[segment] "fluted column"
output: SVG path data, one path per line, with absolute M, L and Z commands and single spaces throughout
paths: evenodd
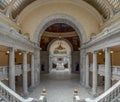
M 10 48 L 9 51 L 10 51 L 9 56 L 9 85 L 11 89 L 15 91 L 15 52 L 14 48 Z
M 28 84 L 27 71 L 27 52 L 25 50 L 23 53 L 23 89 L 24 95 L 27 95 L 28 93 Z
M 31 54 L 31 86 L 34 87 L 35 87 L 35 77 L 33 76 L 35 76 L 34 63 L 34 54 Z
M 93 78 L 92 87 L 92 91 L 93 95 L 96 95 L 97 89 L 97 52 L 93 52 Z
M 89 56 L 90 55 L 86 54 L 86 87 L 89 87 Z
M 110 48 L 106 48 L 105 51 L 105 91 L 111 87 L 111 63 L 110 52 Z

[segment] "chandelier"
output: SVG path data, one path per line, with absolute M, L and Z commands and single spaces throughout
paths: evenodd
M 60 34 L 58 38 L 59 40 L 58 45 L 59 46 L 54 49 L 59 50 L 64 50 L 66 48 L 62 47 L 61 43 L 62 45 L 61 38 L 62 38 Z

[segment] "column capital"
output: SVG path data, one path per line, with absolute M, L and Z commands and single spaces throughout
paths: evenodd
M 22 51 L 23 54 L 28 54 L 30 52 L 26 51 Z
M 104 51 L 111 51 L 112 48 L 111 47 L 107 47 L 102 50 Z
M 13 47 L 8 47 L 7 50 L 11 51 L 15 50 L 13 51 L 17 51 L 17 49 Z
M 96 54 L 98 53 L 98 51 L 94 51 L 91 53 Z
M 34 55 L 34 52 L 30 52 L 30 55 Z

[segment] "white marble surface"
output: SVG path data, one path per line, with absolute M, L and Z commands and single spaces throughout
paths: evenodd
M 40 86 L 36 87 L 32 93 L 31 92 L 29 96 L 35 98 L 39 98 L 39 97 L 41 93 L 42 88 L 46 88 L 47 90 L 47 102 L 73 102 L 73 92 L 74 88 L 78 88 L 79 90 L 79 94 L 80 98 L 91 97 L 88 93 L 86 89 L 84 87 L 80 86 L 79 81 L 79 74 L 70 74 L 68 70 L 54 70 L 56 69 L 52 70 L 50 74 L 42 74 L 41 77 L 41 82 Z

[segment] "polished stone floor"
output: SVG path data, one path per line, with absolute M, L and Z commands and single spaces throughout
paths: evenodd
M 91 97 L 88 93 L 88 92 L 84 87 L 80 86 L 79 81 L 79 74 L 71 74 L 67 69 L 65 70 L 54 70 L 56 69 L 52 70 L 49 74 L 42 74 L 41 77 L 41 82 L 40 86 L 36 87 L 32 93 L 31 92 L 29 96 L 35 98 L 39 98 L 39 97 L 41 93 L 42 88 L 46 88 L 47 92 L 47 102 L 73 102 L 73 92 L 74 88 L 78 88 L 79 92 L 80 99 L 81 98 Z

